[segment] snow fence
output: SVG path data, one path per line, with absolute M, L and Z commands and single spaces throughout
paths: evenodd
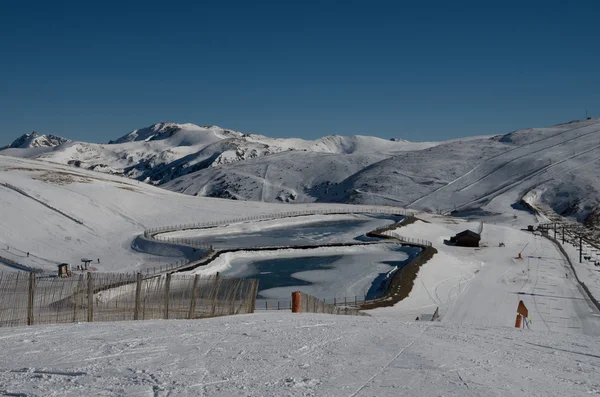
M 350 307 L 338 306 L 326 303 L 326 302 L 303 292 L 297 291 L 292 293 L 292 311 L 298 313 L 319 313 L 339 315 L 349 315 L 366 316 L 367 314 L 359 311 L 358 309 Z
M 258 281 L 251 279 L 240 279 L 217 276 L 206 277 L 189 275 L 169 274 L 145 279 L 142 274 L 101 274 L 89 273 L 72 278 L 40 277 L 33 273 L 15 273 L 0 273 L 0 327 L 4 327 L 43 324 L 158 319 L 190 319 L 248 313 L 253 313 L 258 289 Z

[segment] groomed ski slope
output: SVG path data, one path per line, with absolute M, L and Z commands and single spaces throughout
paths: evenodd
M 421 212 L 421 220 L 396 230 L 402 235 L 430 240 L 439 252 L 421 268 L 409 297 L 393 307 L 371 311 L 371 317 L 351 317 L 278 312 L 190 321 L 161 321 L 77 324 L 0 329 L 0 395 L 98 395 L 325 396 L 584 396 L 600 394 L 600 383 L 596 375 L 600 359 L 600 315 L 577 286 L 564 260 L 550 241 L 519 229 L 537 220 L 523 211 L 507 209 L 509 213 L 485 218 L 480 249 L 446 246 L 443 240 L 465 229 L 478 230 L 480 223 Z M 291 210 L 289 205 L 228 201 L 185 196 L 124 179 L 58 165 L 0 156 L 0 184 L 14 185 L 35 199 L 0 185 L 1 243 L 11 247 L 5 254 L 21 258 L 30 250 L 30 261 L 50 269 L 63 257 L 76 263 L 81 256 L 101 256 L 100 271 L 136 271 L 157 258 L 131 249 L 131 240 L 146 227 Z M 512 329 L 519 299 L 526 303 L 533 321 L 531 330 Z M 439 306 L 442 322 L 413 322 L 417 316 L 431 313 Z M 522 260 L 514 259 L 526 243 Z M 175 257 L 181 253 L 165 252 L 165 258 Z M 228 229 L 252 228 L 251 224 Z M 314 204 L 293 209 L 315 208 Z
M 503 327 L 486 327 L 425 322 L 407 323 L 391 317 L 362 317 L 298 314 L 278 312 L 207 319 L 199 321 L 158 321 L 45 326 L 17 329 L 0 329 L 0 349 L 3 353 L 0 375 L 0 394 L 16 396 L 93 396 L 334 396 L 355 397 L 378 396 L 568 396 L 573 397 L 600 394 L 600 381 L 597 374 L 600 357 L 600 339 L 583 336 L 566 337 L 562 334 L 542 331 L 531 332 Z
M 553 127 L 536 134 L 524 131 L 506 135 L 500 140 L 516 146 L 489 159 L 445 186 L 410 204 L 416 207 L 432 208 L 442 202 L 448 203 L 443 210 L 459 210 L 477 205 L 486 204 L 495 197 L 512 189 L 517 189 L 522 193 L 533 187 L 542 185 L 554 179 L 561 179 L 573 172 L 578 171 L 585 174 L 585 166 L 594 170 L 593 163 L 600 161 L 600 145 L 597 140 L 600 129 L 598 120 L 589 120 L 581 122 Z
M 476 231 L 481 224 L 444 216 L 421 214 L 421 218 L 427 222 L 417 221 L 398 230 L 403 235 L 431 240 L 438 253 L 420 269 L 410 296 L 392 308 L 376 309 L 371 314 L 400 317 L 410 321 L 422 314 L 431 314 L 439 306 L 443 323 L 482 326 L 510 326 L 514 324 L 518 302 L 522 299 L 529 310 L 533 330 L 600 336 L 600 313 L 579 286 L 567 261 L 552 242 L 541 236 L 509 226 L 484 223 L 482 235 L 481 248 L 476 249 L 445 245 L 444 240 L 465 229 Z M 523 249 L 523 259 L 516 258 Z

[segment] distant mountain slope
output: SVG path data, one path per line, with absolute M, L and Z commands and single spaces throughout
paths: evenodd
M 20 141 L 0 153 L 18 157 L 37 158 L 113 174 L 119 174 L 147 182 L 160 185 L 196 171 L 283 152 L 302 151 L 343 155 L 350 154 L 374 154 L 379 158 L 407 151 L 432 147 L 438 143 L 412 143 L 400 140 L 385 140 L 380 138 L 365 136 L 329 136 L 316 140 L 270 138 L 262 135 L 242 133 L 213 126 L 198 126 L 193 124 L 159 123 L 148 127 L 135 130 L 107 144 L 96 144 L 81 142 L 72 142 L 59 137 L 50 145 L 37 144 L 37 150 L 32 150 L 33 145 L 27 145 L 28 139 L 21 137 Z
M 445 144 L 420 152 L 405 153 L 372 165 L 342 183 L 343 189 L 353 192 L 341 200 L 350 203 L 370 203 L 404 205 L 414 208 L 434 211 L 466 213 L 479 209 L 492 212 L 501 212 L 514 205 L 525 195 L 537 198 L 560 214 L 574 217 L 581 221 L 598 215 L 600 204 L 600 121 L 596 119 L 575 122 L 547 128 L 523 130 L 492 138 Z
M 477 211 L 496 213 L 504 212 L 512 206 L 518 208 L 521 197 L 534 197 L 564 216 L 572 216 L 581 221 L 600 219 L 600 121 L 592 119 L 543 128 L 521 130 L 493 137 L 480 137 L 456 140 L 420 150 L 399 152 L 392 155 L 331 155 L 331 157 L 307 153 L 282 154 L 215 169 L 204 169 L 164 185 L 164 187 L 189 194 L 262 201 L 304 202 L 309 201 L 406 206 L 414 208 L 449 213 L 467 214 Z
M 18 138 L 10 144 L 7 148 L 22 149 L 32 148 L 49 147 L 54 147 L 71 141 L 65 138 L 49 134 L 45 135 L 40 135 L 34 131 L 30 134 L 25 134 Z
M 206 168 L 200 171 L 177 178 L 161 187 L 187 194 L 216 197 L 273 202 L 313 202 L 329 195 L 335 198 L 334 192 L 329 192 L 331 187 L 371 164 L 387 158 L 385 154 L 352 154 L 342 155 L 331 153 L 322 153 L 296 151 L 282 153 L 216 167 Z
M 134 131 L 108 144 L 95 144 L 68 141 L 63 138 L 25 135 L 0 153 L 15 156 L 37 158 L 103 172 L 123 175 L 190 195 L 273 202 L 334 202 L 407 206 L 418 209 L 465 214 L 475 211 L 502 212 L 518 203 L 522 197 L 539 200 L 561 214 L 575 217 L 581 222 L 600 219 L 600 122 L 597 118 L 542 128 L 530 128 L 492 137 L 475 137 L 435 143 L 415 143 L 364 136 L 329 136 L 315 140 L 269 138 L 263 135 L 247 134 L 214 126 L 199 126 L 192 124 L 160 123 Z

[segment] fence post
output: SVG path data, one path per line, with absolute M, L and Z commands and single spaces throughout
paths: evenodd
M 211 315 L 215 315 L 216 308 L 216 304 L 218 293 L 219 285 L 220 281 L 220 277 L 218 272 L 216 273 L 214 291 L 213 300 L 212 304 Z
M 170 291 L 171 273 L 167 273 L 166 278 L 165 286 L 164 305 L 164 318 L 167 319 L 169 318 L 169 301 Z
M 292 292 L 292 313 L 297 313 L 301 312 L 301 295 L 299 291 L 294 291 L 296 292 Z
M 36 281 L 35 277 L 35 273 L 31 272 L 29 275 L 28 298 L 28 305 L 27 324 L 28 326 L 34 324 L 33 312 L 35 287 Z
M 259 280 L 255 279 L 257 280 L 253 280 L 254 282 L 254 284 L 252 290 L 251 304 L 251 308 L 249 311 L 249 313 L 254 313 L 258 291 L 259 285 Z
M 93 278 L 93 273 L 89 272 L 88 271 L 87 278 L 87 304 L 88 308 L 87 319 L 88 322 L 93 322 L 93 285 L 94 287 Z
M 237 293 L 240 288 L 241 284 L 241 280 L 237 280 L 233 283 L 236 284 L 231 297 L 230 309 L 230 313 L 228 314 L 235 314 L 235 300 Z
M 136 285 L 135 302 L 134 316 L 134 320 L 139 320 L 139 315 L 141 304 L 141 290 L 142 282 L 143 278 L 141 273 L 137 273 Z
M 197 289 L 198 281 L 200 276 L 198 274 L 194 277 L 192 293 L 189 311 L 188 314 L 188 319 L 192 319 L 194 314 L 195 310 L 197 295 Z

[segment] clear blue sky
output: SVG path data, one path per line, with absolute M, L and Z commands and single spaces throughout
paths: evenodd
M 592 115 L 600 118 L 600 1 L 493 2 L 483 1 L 290 1 L 101 1 L 1 1 L 0 6 L 0 144 L 8 143 L 21 134 L 35 131 L 102 143 L 158 121 L 190 122 L 203 125 L 211 124 L 269 136 L 314 138 L 329 134 L 359 134 L 420 140 L 437 140 L 470 135 L 508 132 L 514 129 L 543 126 L 583 118 L 587 107 Z

